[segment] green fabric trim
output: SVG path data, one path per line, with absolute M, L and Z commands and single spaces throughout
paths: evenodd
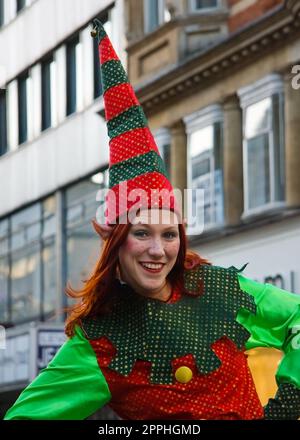
M 227 269 L 209 266 L 201 266 L 194 270 L 186 272 L 185 281 L 185 289 L 190 292 L 198 291 L 203 286 L 203 294 L 195 297 L 183 295 L 180 300 L 174 303 L 167 303 L 138 295 L 127 285 L 119 285 L 115 288 L 120 292 L 116 297 L 114 307 L 110 314 L 95 319 L 91 318 L 83 320 L 83 327 L 89 339 L 96 339 L 106 335 L 117 349 L 117 353 L 109 365 L 112 370 L 126 376 L 131 372 L 136 359 L 146 360 L 152 363 L 150 383 L 163 384 L 173 384 L 173 378 L 171 361 L 188 353 L 194 354 L 199 373 L 205 374 L 215 371 L 220 365 L 220 361 L 213 351 L 211 347 L 214 342 L 225 336 L 232 340 L 239 348 L 243 348 L 246 340 L 251 335 L 235 320 L 238 310 L 242 307 L 255 313 L 255 306 L 253 298 L 240 290 L 237 275 L 237 270 L 233 268 Z
M 119 135 L 134 129 L 147 127 L 147 120 L 141 106 L 132 106 L 127 110 L 120 114 L 114 118 L 107 122 L 108 132 L 109 137 L 112 139 Z
M 103 85 L 103 89 L 104 93 L 110 88 L 117 85 L 129 82 L 127 75 L 120 61 L 118 60 L 111 60 L 106 62 L 101 65 L 101 70 Z
M 265 347 L 276 348 L 284 352 L 284 356 L 276 373 L 276 379 L 278 384 L 289 382 L 300 388 L 300 296 L 291 293 L 270 284 L 265 284 L 250 280 L 241 274 L 238 274 L 241 289 L 254 297 L 257 308 L 257 313 L 254 317 L 246 310 L 240 310 L 237 317 L 237 321 L 245 327 L 252 335 L 246 343 L 246 349 L 258 347 Z
M 116 185 L 123 181 L 127 181 L 132 179 L 138 176 L 146 173 L 155 171 L 160 173 L 166 176 L 166 173 L 164 163 L 162 159 L 157 152 L 152 150 L 150 152 L 136 156 L 113 165 L 110 169 L 109 187 L 111 188 Z
M 105 379 L 98 365 L 95 354 L 88 340 L 85 338 L 81 329 L 77 326 L 75 336 L 65 342 L 56 355 L 49 364 L 38 376 L 21 394 L 15 403 L 6 413 L 5 420 L 18 420 L 22 419 L 45 420 L 78 420 L 85 419 L 107 403 L 111 399 L 111 395 Z

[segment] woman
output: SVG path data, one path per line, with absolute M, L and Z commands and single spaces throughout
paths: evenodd
M 110 141 L 110 191 L 106 198 L 106 227 L 94 222 L 95 228 L 104 240 L 103 252 L 91 276 L 79 293 L 68 287 L 66 292 L 80 301 L 72 310 L 66 324 L 66 332 L 69 338 L 46 369 L 26 388 L 6 415 L 6 419 L 84 419 L 107 403 L 122 419 L 297 419 L 300 415 L 300 353 L 299 349 L 300 311 L 300 297 L 281 290 L 274 286 L 251 281 L 242 275 L 241 270 L 213 266 L 196 254 L 186 250 L 187 244 L 185 229 L 157 148 L 135 94 L 103 28 L 97 23 L 96 33 L 99 37 L 99 47 L 106 116 Z M 247 363 L 245 350 L 257 346 L 281 348 L 285 354 L 276 375 L 279 386 L 275 399 L 271 399 L 266 407 L 262 409 Z
M 6 415 L 6 419 L 84 419 L 107 403 L 122 419 L 223 419 L 296 418 L 300 415 L 299 364 L 299 350 L 293 348 L 293 336 L 289 333 L 299 321 L 300 298 L 271 285 L 265 285 L 249 280 L 234 268 L 226 269 L 211 266 L 195 254 L 186 251 L 186 239 L 183 225 L 178 223 L 176 214 L 172 212 L 170 225 L 163 222 L 167 210 L 161 209 L 159 223 L 154 225 L 148 222 L 149 211 L 143 210 L 138 224 L 116 225 L 112 230 L 96 227 L 103 237 L 107 234 L 102 255 L 92 275 L 79 295 L 82 299 L 81 304 L 74 308 L 67 322 L 66 331 L 70 337 L 49 365 L 22 394 Z M 277 374 L 279 389 L 276 399 L 271 399 L 264 410 L 259 401 L 243 350 L 257 346 L 275 347 L 286 352 Z

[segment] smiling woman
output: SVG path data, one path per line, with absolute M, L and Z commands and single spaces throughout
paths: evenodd
M 300 297 L 268 284 L 261 284 L 244 277 L 241 269 L 214 266 L 187 248 L 187 236 L 174 197 L 157 197 L 154 202 L 150 196 L 152 189 L 159 193 L 164 190 L 173 194 L 172 187 L 165 174 L 163 164 L 141 108 L 122 67 L 101 24 L 97 23 L 94 34 L 98 34 L 106 113 L 110 138 L 110 190 L 117 195 L 123 192 L 126 182 L 128 191 L 122 199 L 111 197 L 106 198 L 107 225 L 92 221 L 96 231 L 103 239 L 103 250 L 96 265 L 80 292 L 68 285 L 65 291 L 79 302 L 71 309 L 66 325 L 66 334 L 70 337 L 44 371 L 26 388 L 6 415 L 6 419 L 84 419 L 107 403 L 122 419 L 235 419 L 297 419 L 300 414 L 300 353 L 298 341 L 300 330 Z M 284 355 L 276 374 L 278 389 L 276 396 L 263 408 L 258 397 L 244 351 L 256 347 L 273 347 L 283 351 Z M 129 215 L 133 205 L 132 190 L 142 190 L 145 195 L 138 200 L 136 216 Z M 117 206 L 113 206 L 114 200 L 121 200 Z

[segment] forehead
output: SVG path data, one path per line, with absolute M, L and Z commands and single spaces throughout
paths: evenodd
M 144 209 L 139 212 L 132 220 L 132 225 L 139 224 L 155 225 L 176 226 L 179 224 L 179 220 L 176 214 L 172 211 L 165 209 L 159 209 L 154 208 L 150 209 Z

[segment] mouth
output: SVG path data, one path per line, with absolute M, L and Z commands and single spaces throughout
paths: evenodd
M 149 273 L 160 273 L 163 269 L 165 265 L 165 263 L 151 263 L 141 262 L 139 263 L 143 269 Z

